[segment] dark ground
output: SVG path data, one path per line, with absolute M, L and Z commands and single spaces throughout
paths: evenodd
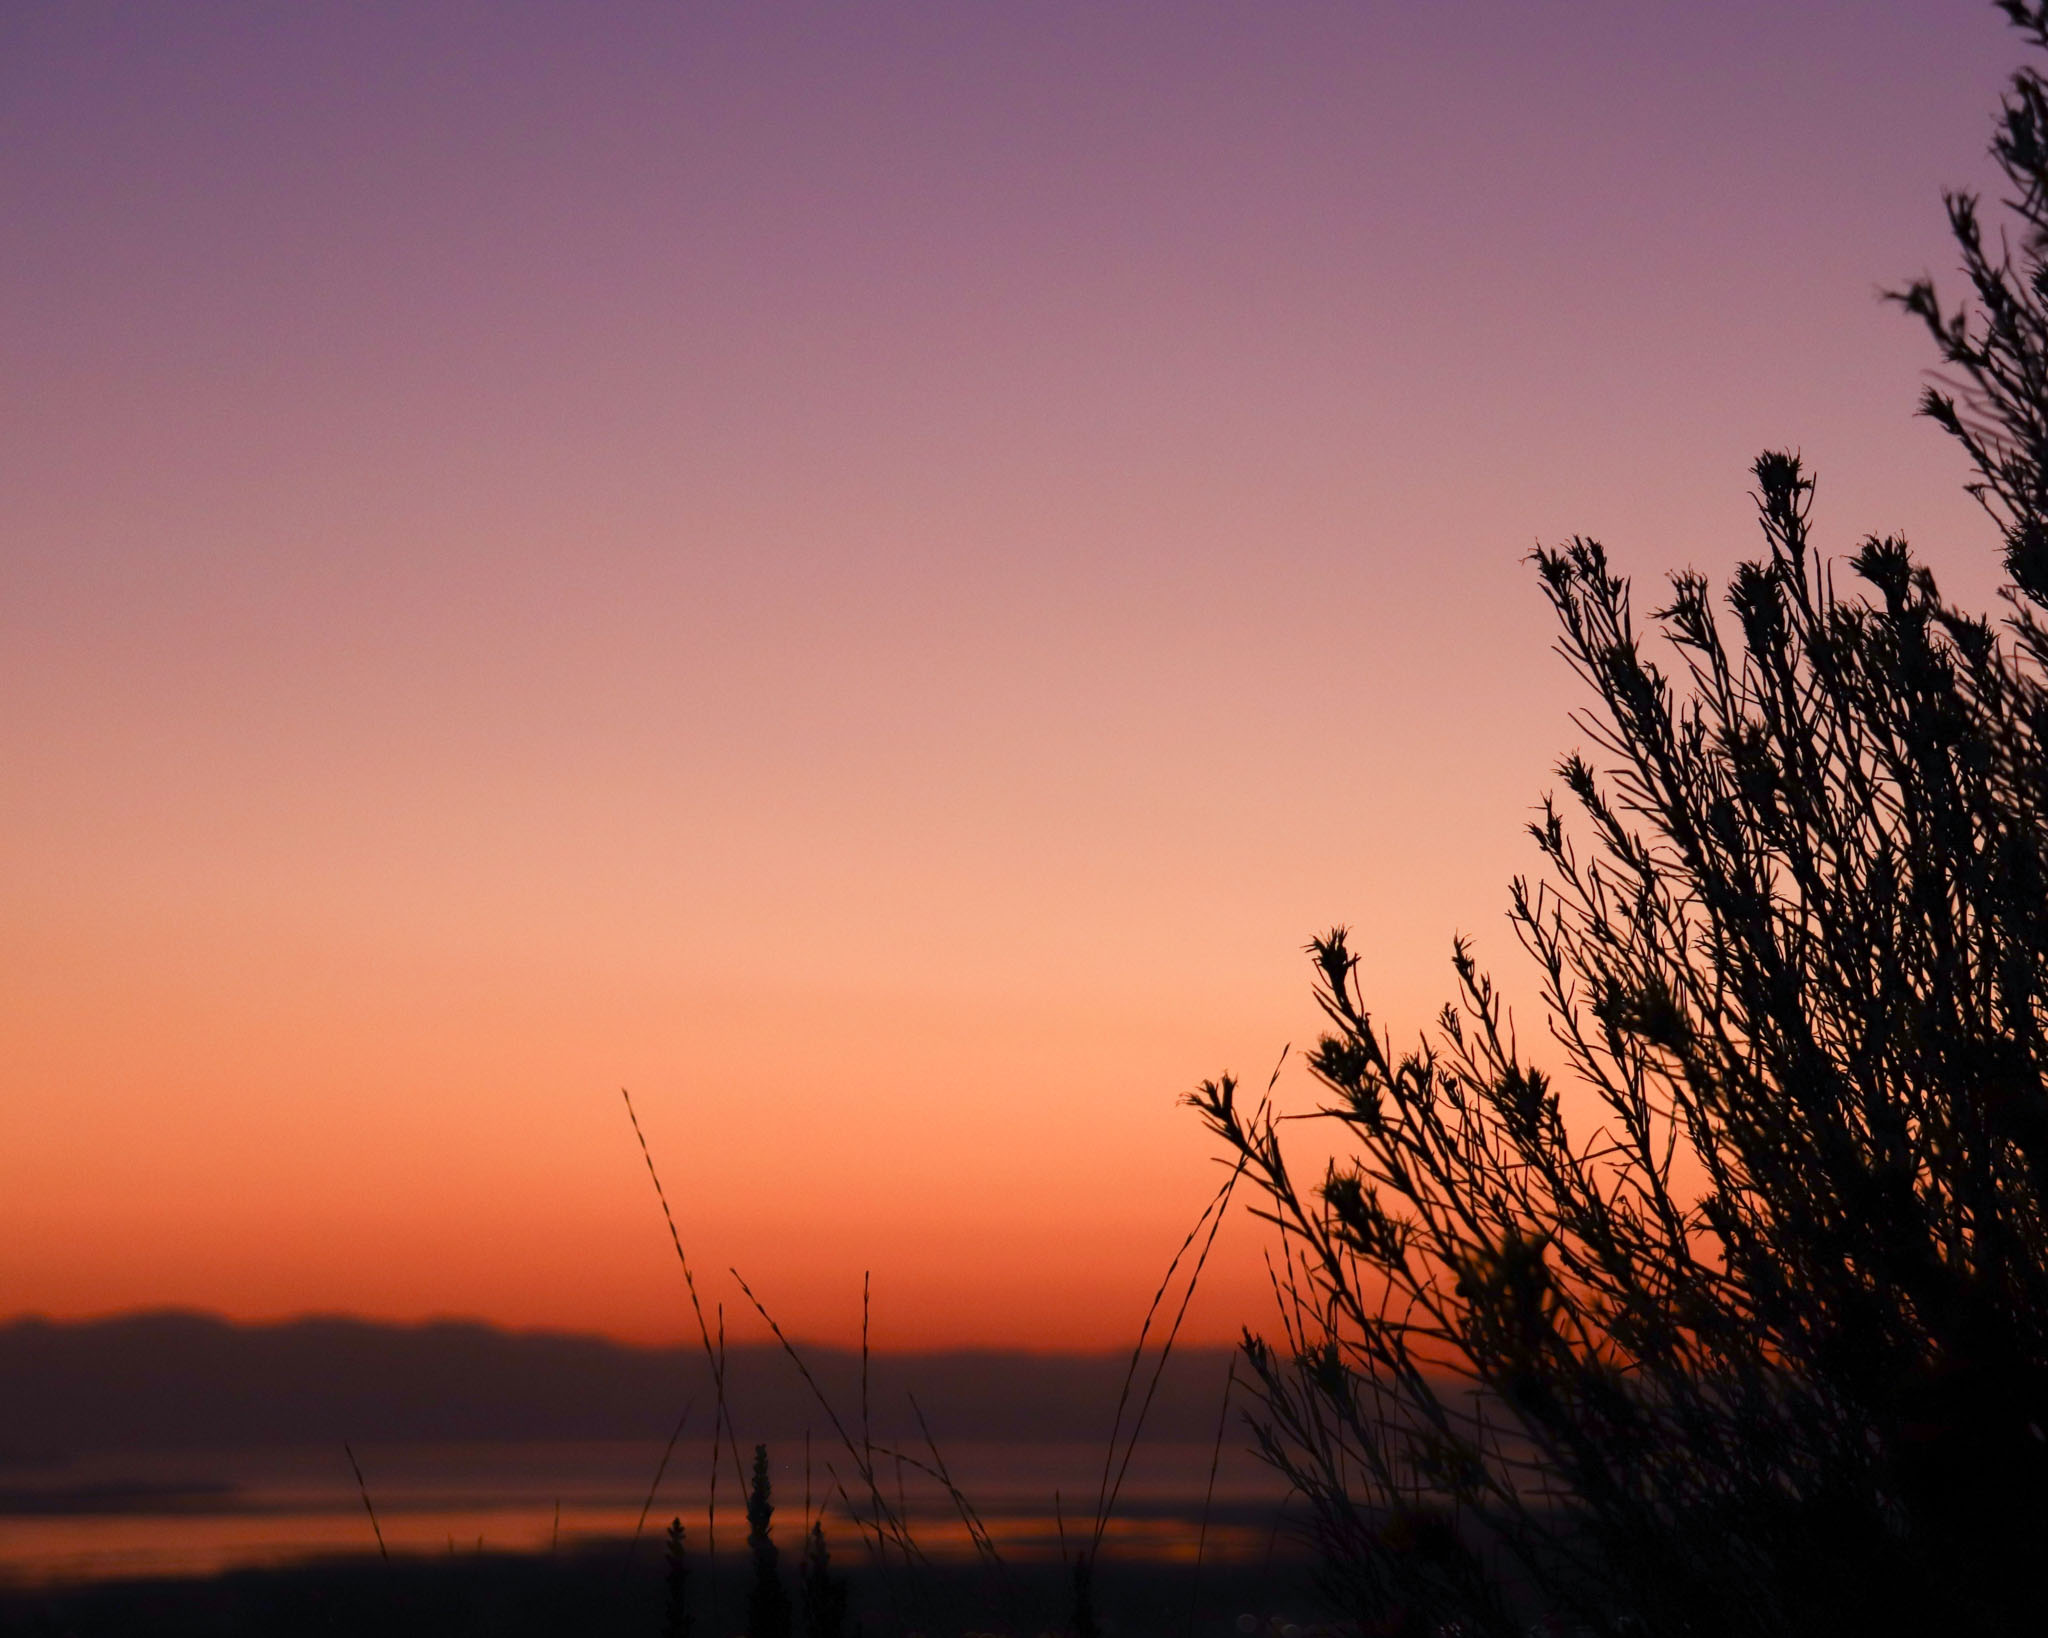
M 665 1610 L 660 1550 L 645 1543 L 629 1565 L 622 1547 L 598 1547 L 560 1554 L 347 1559 L 229 1572 L 212 1578 L 115 1582 L 40 1588 L 0 1587 L 0 1635 L 24 1638 L 266 1638 L 300 1634 L 454 1638 L 662 1638 Z M 1105 1561 L 1096 1579 L 1094 1606 L 1104 1638 L 1240 1638 L 1248 1614 L 1261 1638 L 1281 1638 L 1283 1627 L 1297 1623 L 1304 1638 L 1325 1618 L 1303 1561 L 1279 1557 L 1263 1565 L 1190 1565 Z M 1029 1638 L 1066 1631 L 1073 1608 L 1070 1573 L 1056 1562 L 1012 1565 L 1000 1573 L 965 1563 L 883 1571 L 871 1565 L 851 1565 L 852 1609 L 864 1638 L 977 1633 Z M 694 1638 L 729 1638 L 743 1628 L 747 1566 L 732 1558 L 708 1574 L 700 1560 L 691 1567 Z

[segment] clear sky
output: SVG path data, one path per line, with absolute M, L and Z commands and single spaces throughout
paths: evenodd
M 737 1263 L 795 1332 L 845 1339 L 873 1268 L 878 1344 L 1121 1342 L 1216 1175 L 1181 1092 L 1224 1068 L 1256 1080 L 1315 1028 L 1302 943 L 1332 921 L 1364 930 L 1369 992 L 1405 1031 L 1436 1010 L 1454 930 L 1513 978 L 1504 883 L 1534 860 L 1518 830 L 1577 732 L 1526 551 L 1593 533 L 1644 579 L 1752 550 L 1746 463 L 1762 447 L 1799 446 L 1818 469 L 1824 539 L 1901 529 L 1975 602 L 1995 585 L 1989 530 L 1960 496 L 1961 459 L 1910 409 L 1930 353 L 1878 287 L 1949 263 L 1938 189 L 1988 183 L 1988 118 L 2017 49 L 1988 6 L 1953 0 L 1683 4 L 1447 0 L 1421 4 L 0 6 L 0 1310 L 79 1314 L 174 1302 L 253 1317 L 332 1309 L 681 1335 L 680 1289 L 617 1094 L 631 1086 L 707 1287 Z M 1210 1338 L 1259 1313 L 1255 1236 L 1234 1226 L 1193 1325 Z

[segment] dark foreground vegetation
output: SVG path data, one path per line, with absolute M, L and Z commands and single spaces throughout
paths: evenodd
M 1531 825 L 1541 873 L 1513 886 L 1510 922 L 1534 965 L 1550 1038 L 1518 1041 L 1500 996 L 1461 941 L 1454 956 L 1457 1000 L 1406 1050 L 1369 1017 L 1344 930 L 1312 945 L 1329 1031 L 1312 1056 L 1339 1162 L 1302 1183 L 1289 1170 L 1275 1113 L 1220 1080 L 1194 1099 L 1286 1238 L 1283 1337 L 1247 1340 L 1262 1447 L 1312 1507 L 1327 1588 L 1366 1629 L 1404 1638 L 1521 1633 L 1531 1610 L 1592 1631 L 1694 1637 L 2048 1632 L 2048 83 L 2030 64 L 2011 80 L 1993 142 L 2010 217 L 1989 225 L 1972 197 L 1947 201 L 1971 299 L 1952 309 L 1922 280 L 1893 298 L 1931 334 L 1944 375 L 1921 409 L 1968 451 L 1976 494 L 2004 536 L 2009 608 L 1999 619 L 1954 607 L 1903 539 L 1875 536 L 1832 566 L 1809 534 L 1815 483 L 1795 453 L 1766 453 L 1753 467 L 1765 549 L 1718 592 L 1699 574 L 1677 574 L 1639 623 L 1629 583 L 1590 539 L 1538 551 L 1534 566 L 1591 705 L 1578 724 L 1592 748 L 1559 767 L 1567 798 Z M 2031 50 L 2048 50 L 2048 5 L 2004 0 Z
M 0 1590 L 0 1634 L 12 1638 L 289 1638 L 296 1634 L 383 1638 L 669 1638 L 681 1632 L 728 1635 L 745 1630 L 755 1569 L 748 1554 L 721 1555 L 714 1568 L 692 1566 L 685 1610 L 692 1624 L 673 1626 L 665 1565 L 648 1543 L 629 1564 L 621 1543 L 559 1554 L 352 1559 L 237 1571 L 205 1579 L 111 1582 L 42 1590 Z M 1110 1638 L 1323 1638 L 1325 1613 L 1303 1561 L 1285 1551 L 1258 1565 L 1108 1564 L 1092 1594 L 1097 1631 Z M 856 1565 L 845 1578 L 850 1597 L 841 1632 L 872 1638 L 986 1633 L 1028 1638 L 1067 1631 L 1072 1613 L 1071 1571 L 1056 1560 L 1008 1564 L 1000 1576 L 972 1563 L 939 1563 L 885 1576 L 877 1567 Z M 792 1604 L 793 1633 L 809 1638 L 800 1604 Z

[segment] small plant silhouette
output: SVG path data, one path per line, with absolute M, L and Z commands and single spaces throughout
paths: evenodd
M 685 1530 L 680 1518 L 672 1518 L 666 1534 L 664 1638 L 694 1638 L 694 1621 L 689 1602 L 690 1570 L 685 1547 Z
M 799 1591 L 803 1638 L 844 1638 L 848 1603 L 848 1589 L 845 1579 L 832 1571 L 822 1522 L 821 1518 L 812 1524 L 799 1565 Z
M 772 1537 L 773 1503 L 766 1444 L 755 1445 L 751 1482 L 746 1509 L 749 1528 L 747 1544 L 754 1574 L 747 1601 L 746 1638 L 791 1638 L 791 1608 L 779 1573 L 778 1552 Z

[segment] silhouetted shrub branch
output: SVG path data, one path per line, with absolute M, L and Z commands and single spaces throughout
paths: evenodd
M 1925 282 L 1898 297 L 1927 323 L 1956 379 L 1923 407 L 1966 447 L 2005 539 L 2013 612 L 2001 623 L 1953 609 L 1901 539 L 1870 537 L 1838 576 L 1809 538 L 1814 483 L 1795 454 L 1767 453 L 1753 467 L 1764 549 L 1722 592 L 1687 572 L 1640 627 L 1629 583 L 1590 539 L 1534 554 L 1565 657 L 1596 703 L 1576 719 L 1596 758 L 1569 757 L 1531 830 L 1544 870 L 1511 886 L 1511 921 L 1538 974 L 1558 1081 L 1519 1049 L 1499 993 L 1460 940 L 1453 955 L 1458 997 L 1415 1048 L 1399 1052 L 1367 1013 L 1343 928 L 1311 945 L 1328 1030 L 1309 1059 L 1343 1158 L 1309 1183 L 1290 1172 L 1273 1112 L 1243 1110 L 1227 1077 L 1192 1098 L 1283 1235 L 1280 1339 L 1246 1338 L 1260 1450 L 1305 1496 L 1331 1585 L 1372 1632 L 1512 1633 L 1543 1609 L 1606 1629 L 1678 1634 L 2042 1630 L 2048 1604 L 2036 1565 L 2048 1533 L 2048 768 L 2048 686 L 2048 88 L 2030 67 L 2014 77 L 1994 144 L 2022 230 L 2017 257 L 1988 247 L 1973 199 L 1948 200 L 1974 304 L 1948 313 Z M 2048 5 L 2005 4 L 2036 46 L 2048 46 Z

